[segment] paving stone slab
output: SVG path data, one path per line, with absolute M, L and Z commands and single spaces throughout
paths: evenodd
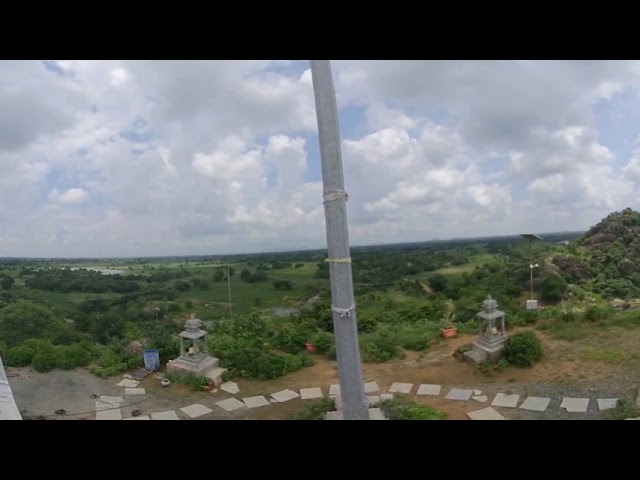
M 133 417 L 125 418 L 122 420 L 150 420 L 152 419 L 148 416 L 137 416 L 139 417 Z
M 215 403 L 220 407 L 229 412 L 236 410 L 243 407 L 246 407 L 245 403 L 238 400 L 234 398 L 228 398 L 230 399 L 223 400 Z
M 300 396 L 302 400 L 305 400 L 322 398 L 323 396 L 322 392 L 320 387 L 314 387 L 310 388 L 306 388 L 300 389 Z
M 445 398 L 451 400 L 468 401 L 473 394 L 473 390 L 467 389 L 458 389 L 454 388 L 449 391 Z
M 598 407 L 600 411 L 615 408 L 619 399 L 617 398 L 613 398 L 611 399 L 597 399 Z
M 380 402 L 380 396 L 367 396 L 367 399 L 369 403 L 369 406 L 372 407 L 378 405 Z
M 391 393 L 398 393 L 409 394 L 413 388 L 413 384 L 409 383 L 400 383 L 394 382 L 389 389 L 390 394 Z
M 380 391 L 380 389 L 377 383 L 375 382 L 369 382 L 364 384 L 364 387 L 365 393 L 376 393 Z
M 384 401 L 391 400 L 395 397 L 394 396 L 392 393 L 384 393 L 380 395 L 380 401 Z
M 326 413 L 326 420 L 342 420 L 343 418 L 343 413 L 340 411 L 331 411 Z
M 329 395 L 339 395 L 340 393 L 340 385 L 338 384 L 333 384 L 330 386 Z
M 380 408 L 369 408 L 369 419 L 372 420 L 386 420 L 385 416 Z
M 441 389 L 441 385 L 425 384 L 421 384 L 418 389 L 417 391 L 417 395 L 436 395 L 434 396 L 440 395 Z
M 526 398 L 524 402 L 518 407 L 521 409 L 532 411 L 545 412 L 551 400 L 550 398 L 542 397 L 533 397 L 531 396 Z
M 145 395 L 146 393 L 145 389 L 143 388 L 125 388 L 125 395 Z
M 474 389 L 474 394 L 475 396 L 479 396 L 482 395 L 482 391 L 477 389 Z
M 122 379 L 116 386 L 130 388 L 137 388 L 140 382 L 132 379 Z
M 179 418 L 176 413 L 175 411 L 164 411 L 162 412 L 157 412 L 151 413 L 151 419 L 154 420 L 179 420 Z
M 270 405 L 270 402 L 264 396 L 260 395 L 261 396 L 255 396 L 243 398 L 244 403 L 245 403 L 248 408 L 256 408 Z
M 200 404 L 194 404 L 189 406 L 180 408 L 183 412 L 191 418 L 196 418 L 208 414 L 212 412 L 212 410 L 205 406 Z
M 121 397 L 109 396 L 100 396 L 100 398 L 101 402 L 105 403 L 110 404 L 116 407 L 120 406 L 120 404 L 124 402 L 123 398 Z
M 474 395 L 476 396 L 472 396 L 472 399 L 481 403 L 484 403 L 488 401 L 488 397 L 485 395 Z
M 507 419 L 494 409 L 492 407 L 488 407 L 483 409 L 472 412 L 465 414 L 472 420 L 505 420 Z
M 498 393 L 495 398 L 491 405 L 494 406 L 501 407 L 516 408 L 520 397 L 520 395 L 516 394 L 510 394 Z
M 270 395 L 270 396 L 278 402 L 286 402 L 296 398 L 299 398 L 301 396 L 296 392 L 294 391 L 289 389 L 285 389 L 280 391 Z
M 120 408 L 113 408 L 109 410 L 98 410 L 96 413 L 96 420 L 122 420 L 122 414 Z
M 226 382 L 221 385 L 220 384 L 220 389 L 229 393 L 233 395 L 237 394 L 240 391 L 238 386 L 237 383 L 233 382 Z
M 107 410 L 114 408 L 114 405 L 100 401 L 96 401 L 95 403 L 96 411 L 100 411 Z M 117 408 L 120 405 L 116 405 Z
M 567 412 L 578 413 L 583 413 L 587 411 L 588 406 L 589 402 L 589 398 L 582 398 L 564 397 L 562 402 L 559 408 L 566 408 Z

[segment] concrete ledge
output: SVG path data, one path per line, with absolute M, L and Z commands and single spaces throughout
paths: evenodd
M 17 406 L 3 366 L 2 360 L 0 357 L 0 420 L 23 420 Z

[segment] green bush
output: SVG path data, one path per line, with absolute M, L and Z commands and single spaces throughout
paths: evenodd
M 57 356 L 55 352 L 46 351 L 46 352 L 37 353 L 33 359 L 33 368 L 37 371 L 42 373 L 47 372 L 51 370 L 57 366 Z
M 333 347 L 335 347 L 335 339 L 334 334 L 325 331 L 321 331 L 314 334 L 311 338 L 311 342 L 315 347 L 317 352 L 321 354 L 325 354 Z
M 57 348 L 57 359 L 56 363 L 58 367 L 64 370 L 71 370 L 77 367 L 77 364 L 74 357 L 68 352 L 70 347 L 64 346 Z
M 560 318 L 562 321 L 567 322 L 571 322 L 580 321 L 581 319 L 581 314 L 572 310 L 568 310 L 568 311 L 561 313 Z
M 638 407 L 632 399 L 628 398 L 622 398 L 618 400 L 615 408 L 609 410 L 606 415 L 606 419 L 611 420 L 623 420 L 629 418 L 635 418 L 640 417 L 640 407 Z
M 224 366 L 233 370 L 240 377 L 262 380 L 272 379 L 277 378 L 286 374 L 314 364 L 313 358 L 305 352 L 301 352 L 297 354 L 288 354 L 278 355 L 264 352 L 254 348 L 246 348 L 233 351 L 229 353 L 224 363 Z
M 517 334 L 509 338 L 505 345 L 504 352 L 504 356 L 509 363 L 522 367 L 531 366 L 542 357 L 542 344 L 536 335 L 530 331 L 526 331 Z
M 331 398 L 326 397 L 318 401 L 305 406 L 302 410 L 291 416 L 289 420 L 323 420 L 327 412 L 336 410 L 335 401 Z
M 284 373 L 290 373 L 296 371 L 302 368 L 302 360 L 299 356 L 292 354 L 287 353 L 283 355 L 284 363 Z
M 377 334 L 367 338 L 363 338 L 360 343 L 361 354 L 363 362 L 370 363 L 382 363 L 395 358 L 399 358 L 403 355 L 400 350 L 393 340 L 383 335 Z
M 21 344 L 31 348 L 37 353 L 51 353 L 55 352 L 55 348 L 51 341 L 47 340 L 30 338 L 26 340 Z
M 313 357 L 306 352 L 302 352 L 296 355 L 301 359 L 301 363 L 303 369 L 304 368 L 312 366 L 316 363 Z
M 131 369 L 127 363 L 128 359 L 123 357 L 115 352 L 110 348 L 106 347 L 102 347 L 96 362 L 95 366 L 90 369 L 92 373 L 101 378 L 106 378 Z
M 209 337 L 207 342 L 208 348 L 212 355 L 222 360 L 226 359 L 229 354 L 234 351 L 249 347 L 251 343 L 238 338 L 226 333 L 222 333 L 220 334 L 212 335 Z
M 380 406 L 387 419 L 392 420 L 445 420 L 447 414 L 430 406 L 407 401 L 408 400 L 393 399 L 381 402 Z
M 612 315 L 612 310 L 608 307 L 595 306 L 591 306 L 586 309 L 584 314 L 584 318 L 589 321 L 593 321 L 605 319 Z
M 7 347 L 6 343 L 0 340 L 0 357 L 4 357 L 5 356 L 7 351 Z
M 427 340 L 426 336 L 423 335 L 419 336 L 408 336 L 400 338 L 400 346 L 406 350 L 417 351 L 422 351 L 427 349 Z
M 4 358 L 4 362 L 7 366 L 14 367 L 21 367 L 29 365 L 32 361 L 36 353 L 34 349 L 26 345 L 19 345 L 21 346 L 14 347 L 7 350 L 6 358 Z
M 308 332 L 300 327 L 283 327 L 278 333 L 274 339 L 274 346 L 279 349 L 290 354 L 294 354 L 304 350 L 308 337 Z
M 225 366 L 236 370 L 241 377 L 263 380 L 272 379 L 282 376 L 285 371 L 285 361 L 283 356 L 268 354 L 254 348 L 247 348 L 233 351 L 228 354 Z

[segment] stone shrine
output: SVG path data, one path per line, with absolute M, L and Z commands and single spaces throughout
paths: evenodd
M 464 357 L 474 363 L 480 363 L 484 361 L 496 362 L 501 357 L 505 342 L 508 338 L 505 328 L 505 313 L 497 309 L 498 304 L 489 294 L 483 302 L 483 310 L 476 314 L 479 326 L 479 334 L 478 339 L 473 342 L 473 347 L 471 351 L 465 352 Z M 500 331 L 496 326 L 499 320 L 500 324 Z
M 222 383 L 222 375 L 224 369 L 219 368 L 219 359 L 210 356 L 207 350 L 206 338 L 208 334 L 202 327 L 202 321 L 191 314 L 191 317 L 185 322 L 184 331 L 179 334 L 180 340 L 180 356 L 174 360 L 170 360 L 167 364 L 167 373 L 180 375 L 199 376 L 205 376 L 213 380 L 216 386 Z M 187 349 L 185 345 L 187 341 L 189 344 Z

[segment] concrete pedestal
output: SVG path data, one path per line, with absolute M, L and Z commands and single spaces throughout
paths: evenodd
M 172 360 L 167 363 L 167 373 L 179 375 L 198 376 L 205 376 L 213 380 L 217 388 L 222 382 L 222 375 L 226 370 L 219 367 L 219 359 L 210 356 L 205 354 L 201 354 L 197 356 L 182 355 L 176 359 Z
M 472 350 L 464 353 L 464 358 L 469 361 L 476 364 L 486 361 L 493 363 L 497 362 L 502 355 L 505 343 L 508 337 L 502 336 L 495 339 L 491 342 L 481 339 L 474 341 Z

